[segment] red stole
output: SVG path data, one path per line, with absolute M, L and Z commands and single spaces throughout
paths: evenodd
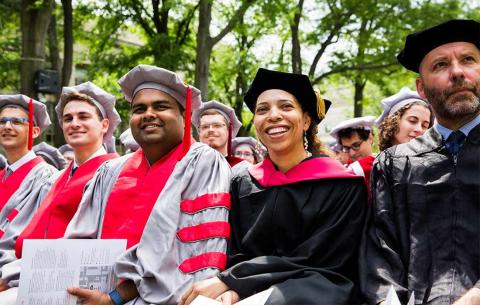
M 232 167 L 241 162 L 245 160 L 234 156 L 227 156 L 226 159 L 230 166 L 231 167 Z
M 127 239 L 127 248 L 130 248 L 139 242 L 149 216 L 161 191 L 162 191 L 176 164 L 182 155 L 182 147 L 181 143 L 165 156 L 156 162 L 150 167 L 145 157 L 142 149 L 137 150 L 124 166 L 115 183 L 109 197 L 105 211 L 101 237 L 103 239 L 110 239 L 123 238 Z
M 304 181 L 313 180 L 337 178 L 360 178 L 358 176 L 343 167 L 339 162 L 328 157 L 316 157 L 303 161 L 284 173 L 276 170 L 270 159 L 266 159 L 260 163 L 249 168 L 249 173 L 264 187 L 268 187 L 291 184 Z
M 106 161 L 117 157 L 117 154 L 107 154 L 92 158 L 78 167 L 70 179 L 69 176 L 73 163 L 72 161 L 59 178 L 55 182 L 38 209 L 32 219 L 17 239 L 15 246 L 16 256 L 21 257 L 24 239 L 54 239 L 63 237 L 68 224 L 74 215 L 81 200 L 84 188 L 86 184 L 94 175 L 97 169 Z
M 42 162 L 46 162 L 42 158 L 38 156 L 24 164 L 6 178 L 5 181 L 2 181 L 4 176 L 6 172 L 6 168 L 0 171 L 0 210 L 2 210 L 5 205 L 13 194 L 17 191 L 23 181 L 30 171 L 37 165 Z

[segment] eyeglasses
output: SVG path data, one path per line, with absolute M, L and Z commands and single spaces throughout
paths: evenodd
M 245 152 L 239 151 L 237 152 L 236 152 L 233 154 L 237 157 L 252 157 L 254 156 L 253 153 L 249 152 Z
M 365 140 L 360 140 L 362 141 L 353 142 L 351 146 L 348 146 L 342 145 L 341 151 L 345 153 L 348 153 L 350 150 L 357 151 L 359 150 L 361 146 L 364 141 Z
M 23 125 L 28 124 L 29 120 L 26 118 L 7 117 L 2 117 L 4 118 L 0 118 L 0 127 L 4 128 L 9 121 L 12 127 L 19 127 Z
M 226 127 L 226 124 L 224 123 L 210 123 L 212 124 L 208 124 L 200 125 L 200 131 L 203 132 L 209 130 L 210 130 L 210 128 L 214 130 L 218 130 L 224 127 Z

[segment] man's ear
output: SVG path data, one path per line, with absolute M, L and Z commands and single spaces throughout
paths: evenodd
M 424 86 L 423 81 L 421 77 L 418 77 L 416 80 L 416 85 L 417 91 L 421 98 L 425 99 L 425 100 L 427 99 L 424 90 Z
M 32 135 L 33 139 L 37 138 L 40 134 L 40 128 L 38 126 L 34 126 L 32 130 Z
M 108 131 L 109 125 L 109 120 L 107 119 L 103 119 L 101 123 L 102 123 L 102 131 L 104 134 Z

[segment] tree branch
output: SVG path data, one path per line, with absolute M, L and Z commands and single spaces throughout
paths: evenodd
M 196 4 L 196 5 L 189 10 L 185 18 L 179 22 L 176 35 L 175 41 L 177 45 L 183 45 L 189 33 L 189 30 L 190 24 L 194 17 L 195 12 L 198 8 L 199 7 L 199 3 Z
M 135 1 L 134 1 L 131 6 L 132 7 L 134 12 L 134 16 L 133 16 L 144 30 L 149 37 L 153 37 L 155 36 L 155 32 L 154 31 L 142 16 L 142 9 L 138 7 L 138 6 Z
M 235 25 L 242 19 L 246 11 L 256 0 L 244 0 L 246 1 L 242 1 L 242 4 L 237 10 L 229 21 L 227 25 L 222 29 L 220 33 L 211 39 L 210 42 L 211 46 L 213 46 L 217 43 L 232 30 Z
M 318 83 L 324 78 L 331 75 L 350 71 L 357 71 L 374 70 L 386 68 L 397 65 L 399 64 L 396 62 L 389 62 L 391 63 L 379 64 L 364 64 L 356 66 L 342 67 L 335 69 L 331 70 L 320 75 L 316 78 L 314 79 L 313 83 L 316 84 Z
M 338 36 L 342 28 L 346 25 L 347 22 L 350 18 L 353 13 L 354 12 L 350 10 L 343 14 L 343 18 L 339 18 L 335 24 L 329 35 L 321 45 L 320 49 L 318 50 L 310 67 L 309 74 L 310 77 L 313 77 L 315 73 L 318 63 L 325 52 L 327 47 L 333 43 L 334 43 L 333 39 L 337 36 Z

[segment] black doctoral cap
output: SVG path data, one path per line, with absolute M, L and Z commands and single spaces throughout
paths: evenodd
M 318 123 L 323 119 L 331 104 L 329 100 L 323 99 L 318 91 L 315 91 L 310 82 L 308 76 L 301 74 L 289 73 L 264 69 L 260 67 L 251 85 L 244 98 L 244 100 L 250 110 L 254 113 L 256 103 L 259 95 L 266 90 L 275 89 L 283 90 L 295 96 L 298 101 L 302 106 L 302 108 L 310 114 L 314 122 Z
M 404 49 L 397 55 L 398 62 L 407 69 L 418 73 L 421 61 L 432 50 L 442 45 L 454 42 L 468 42 L 474 44 L 480 49 L 480 23 L 473 20 L 450 20 L 445 22 L 424 30 L 411 34 L 407 36 Z

